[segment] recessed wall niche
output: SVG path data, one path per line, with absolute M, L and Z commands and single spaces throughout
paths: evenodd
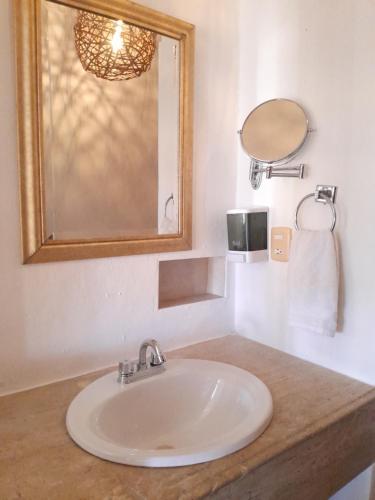
M 181 305 L 221 298 L 225 297 L 226 293 L 226 262 L 224 257 L 203 257 L 190 259 L 168 260 L 159 262 L 159 273 L 158 308 L 161 309 Z

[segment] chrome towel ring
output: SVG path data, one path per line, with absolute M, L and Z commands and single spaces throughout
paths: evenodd
M 332 186 L 318 185 L 314 193 L 309 194 L 303 197 L 296 207 L 295 218 L 295 226 L 296 230 L 300 230 L 298 222 L 298 216 L 299 210 L 303 203 L 309 198 L 314 197 L 316 202 L 327 204 L 330 206 L 332 214 L 332 223 L 330 229 L 332 233 L 335 227 L 337 218 L 336 214 L 336 210 L 334 205 L 337 187 L 336 186 Z

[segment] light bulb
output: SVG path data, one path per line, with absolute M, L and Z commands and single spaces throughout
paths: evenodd
M 115 22 L 115 30 L 111 43 L 113 52 L 116 53 L 123 48 L 124 44 L 123 45 L 123 40 L 121 36 L 123 29 L 123 24 L 121 20 L 119 20 Z

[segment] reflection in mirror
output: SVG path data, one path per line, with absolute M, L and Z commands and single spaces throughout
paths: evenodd
M 245 150 L 252 159 L 265 163 L 278 163 L 287 160 L 297 152 L 304 142 L 308 131 L 308 124 L 306 116 L 303 109 L 296 103 L 290 100 L 284 99 L 275 99 L 263 103 L 257 107 L 249 114 L 244 123 L 242 131 L 242 143 Z
M 42 88 L 43 147 L 42 170 L 44 185 L 44 240 L 72 240 L 150 237 L 160 234 L 175 234 L 179 232 L 179 92 L 180 42 L 175 39 L 113 19 L 82 11 L 46 0 L 42 0 L 41 14 Z

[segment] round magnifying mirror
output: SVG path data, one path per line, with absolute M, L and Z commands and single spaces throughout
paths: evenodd
M 250 158 L 258 163 L 271 164 L 283 164 L 290 160 L 298 151 L 302 146 L 307 136 L 308 130 L 308 120 L 302 107 L 292 100 L 284 99 L 275 99 L 264 102 L 251 111 L 244 123 L 241 132 L 241 140 L 243 148 Z

